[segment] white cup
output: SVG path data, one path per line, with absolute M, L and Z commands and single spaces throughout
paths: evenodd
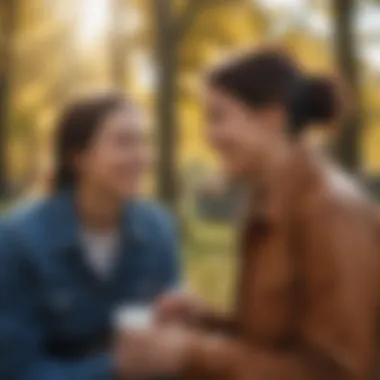
M 116 330 L 134 330 L 147 329 L 153 326 L 154 318 L 154 314 L 152 306 L 146 305 L 122 305 L 116 309 L 113 316 L 113 324 Z

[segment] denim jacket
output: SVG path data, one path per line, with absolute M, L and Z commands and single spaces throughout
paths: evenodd
M 153 204 L 131 203 L 124 207 L 122 221 L 122 246 L 117 265 L 109 279 L 105 280 L 96 276 L 87 263 L 81 251 L 78 221 L 75 210 L 73 195 L 69 192 L 56 195 L 28 208 L 4 218 L 0 232 L 0 380 L 108 380 L 113 378 L 112 361 L 107 349 L 107 343 L 112 331 L 112 313 L 121 304 L 151 302 L 157 295 L 176 284 L 178 279 L 177 247 L 175 233 L 171 219 L 162 209 Z

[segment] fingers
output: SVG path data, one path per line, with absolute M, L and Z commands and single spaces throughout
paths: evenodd
M 148 376 L 158 374 L 174 374 L 178 372 L 181 365 L 187 335 L 183 330 L 174 328 L 152 328 L 152 329 L 141 331 L 132 331 L 125 334 L 116 348 L 116 359 L 117 365 L 124 376 Z

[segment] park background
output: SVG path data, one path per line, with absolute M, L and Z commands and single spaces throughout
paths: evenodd
M 154 134 L 157 164 L 146 183 L 146 192 L 167 204 L 179 217 L 182 234 L 185 277 L 189 288 L 217 305 L 226 306 L 230 303 L 234 281 L 235 258 L 234 253 L 235 238 L 234 191 L 224 183 L 214 156 L 204 143 L 202 110 L 200 104 L 201 74 L 211 65 L 238 50 L 269 43 L 285 47 L 312 73 L 339 73 L 349 85 L 353 103 L 349 118 L 330 147 L 340 163 L 366 183 L 375 194 L 380 190 L 380 49 L 380 1 L 372 0 L 0 0 L 0 194 L 3 206 L 27 200 L 43 193 L 52 166 L 51 139 L 57 113 L 70 98 L 78 93 L 116 89 L 126 92 L 142 107 Z

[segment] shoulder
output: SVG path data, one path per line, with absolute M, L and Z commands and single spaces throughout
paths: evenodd
M 377 227 L 376 223 L 375 210 L 374 204 L 369 196 L 358 180 L 341 170 L 330 166 L 325 166 L 322 171 L 317 186 L 310 192 L 308 201 L 303 209 L 302 220 L 303 229 L 312 230 L 318 235 L 329 235 L 329 241 L 339 241 L 341 246 L 350 240 L 352 248 L 367 239 L 373 240 L 374 236 L 374 232 Z M 344 240 L 341 236 L 346 236 Z
M 137 200 L 130 203 L 133 208 L 135 213 L 140 217 L 153 222 L 160 222 L 163 220 L 168 220 L 172 219 L 172 215 L 168 208 L 161 204 L 157 202 L 148 200 Z M 127 203 L 126 207 L 130 206 Z
M 150 261 L 150 265 L 157 269 L 157 274 L 167 273 L 166 268 L 175 273 L 177 269 L 177 259 L 179 251 L 179 242 L 176 223 L 175 223 L 171 214 L 165 207 L 156 203 L 143 201 L 129 205 L 129 220 L 126 232 L 131 235 L 131 238 L 141 247 L 145 247 L 146 258 Z M 165 268 L 164 272 L 161 271 Z
M 0 234 L 1 238 L 0 244 L 4 245 L 15 246 L 33 246 L 46 237 L 46 228 L 49 224 L 48 220 L 49 212 L 52 208 L 52 198 L 46 198 L 44 199 L 37 199 L 26 202 L 17 206 L 3 217 L 1 224 L 1 229 Z
M 8 212 L 3 218 L 0 225 L 0 283 L 19 281 L 21 277 L 27 272 L 24 271 L 31 269 L 31 263 L 34 263 L 36 258 L 41 257 L 42 261 L 45 252 L 44 248 L 45 236 L 46 236 L 45 221 L 49 204 L 48 199 L 34 199 L 18 205 Z
M 4 221 L 10 226 L 21 226 L 26 224 L 33 223 L 41 217 L 46 211 L 45 211 L 49 206 L 50 200 L 45 198 L 43 199 L 34 199 L 18 204 L 7 213 L 4 217 Z
M 136 201 L 126 206 L 126 210 L 131 212 L 131 216 L 133 220 L 138 226 L 143 228 L 151 233 L 160 234 L 168 234 L 173 233 L 176 228 L 174 219 L 172 213 L 164 206 L 158 203 L 151 201 L 143 200 L 141 201 Z
M 358 179 L 351 175 L 346 172 L 340 168 L 332 166 L 328 166 L 325 171 L 323 181 L 324 179 L 324 185 L 335 201 L 341 200 L 340 201 L 355 205 L 363 205 L 368 204 L 370 200 L 369 195 Z
M 372 209 L 373 205 L 369 195 L 358 179 L 339 168 L 329 163 L 320 167 L 317 184 L 310 194 L 308 204 L 310 213 L 320 213 L 330 211 L 334 215 L 336 212 L 353 213 L 357 216 L 366 214 Z
M 3 219 L 4 230 L 9 232 L 10 231 L 19 232 L 26 231 L 34 227 L 39 225 L 44 217 L 47 211 L 49 202 L 47 199 L 40 199 L 36 200 L 32 200 L 18 205 L 5 215 Z

